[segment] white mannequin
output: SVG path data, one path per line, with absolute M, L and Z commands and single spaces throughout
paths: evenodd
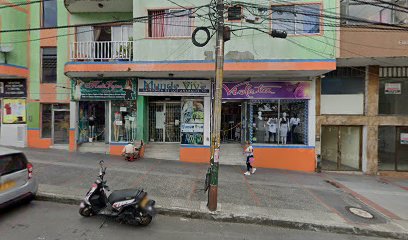
M 269 126 L 268 129 L 269 134 L 268 138 L 268 142 L 271 143 L 271 136 L 272 138 L 272 142 L 275 142 L 277 137 L 276 138 L 277 128 L 277 119 L 275 118 L 269 118 L 267 124 Z
M 282 117 L 279 122 L 280 124 L 280 139 L 282 144 L 286 144 L 287 142 L 287 136 L 289 129 L 289 119 L 288 121 L 286 112 L 283 112 Z
M 88 119 L 89 129 L 89 138 L 92 139 L 95 137 L 95 118 L 92 114 Z
M 296 136 L 297 138 L 295 131 L 295 130 L 300 123 L 300 118 L 298 118 L 296 114 L 290 119 L 289 125 L 290 124 L 291 139 L 291 143 L 293 144 L 297 142 L 295 138 Z
M 258 113 L 258 118 L 259 120 L 263 120 L 262 117 L 262 112 L 260 110 Z

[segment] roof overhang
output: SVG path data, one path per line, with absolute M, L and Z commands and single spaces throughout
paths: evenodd
M 17 66 L 18 65 L 4 64 L 0 64 L 0 78 L 28 78 L 29 74 L 29 70 L 25 67 Z
M 339 67 L 366 66 L 372 65 L 385 66 L 407 66 L 408 64 L 408 56 L 406 57 L 361 57 L 345 58 L 341 58 L 337 59 L 337 66 Z

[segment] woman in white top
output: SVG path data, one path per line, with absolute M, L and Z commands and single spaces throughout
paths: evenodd
M 247 155 L 246 162 L 247 168 L 247 172 L 244 173 L 244 175 L 251 175 L 251 173 L 254 174 L 256 170 L 256 168 L 253 168 L 250 161 L 250 158 L 254 158 L 254 150 L 251 144 L 247 140 L 244 153 Z

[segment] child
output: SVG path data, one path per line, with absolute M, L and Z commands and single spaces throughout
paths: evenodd
M 244 152 L 247 156 L 246 161 L 247 168 L 247 172 L 246 172 L 243 174 L 248 176 L 255 173 L 256 169 L 257 168 L 253 168 L 250 161 L 251 158 L 254 158 L 253 151 L 254 153 L 254 150 L 251 144 L 247 140 Z

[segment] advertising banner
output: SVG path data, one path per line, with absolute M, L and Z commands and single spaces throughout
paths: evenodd
M 204 136 L 204 101 L 196 99 L 192 100 L 188 99 L 184 99 L 182 103 L 181 120 L 181 144 L 193 144 L 202 145 Z
M 401 141 L 400 139 L 401 144 L 405 144 L 404 145 L 408 144 L 408 133 L 401 133 Z
M 238 83 L 229 82 L 223 84 L 223 99 L 311 99 L 311 82 L 236 82 Z
M 8 80 L 4 79 L 0 79 L 0 98 L 23 98 L 27 96 L 26 91 L 26 80 L 24 79 L 10 79 Z
M 401 83 L 385 83 L 385 94 L 401 94 Z
M 71 81 L 71 87 L 72 99 L 77 101 L 84 100 L 135 100 L 137 96 L 137 84 L 135 80 L 131 79 L 105 79 L 93 80 L 78 79 Z
M 210 89 L 211 85 L 209 80 L 191 80 L 169 79 L 162 80 L 144 79 L 138 79 L 138 94 L 142 96 L 210 96 Z
M 24 99 L 3 99 L 2 103 L 3 115 L 3 123 L 6 124 L 24 124 L 26 121 L 26 100 Z

